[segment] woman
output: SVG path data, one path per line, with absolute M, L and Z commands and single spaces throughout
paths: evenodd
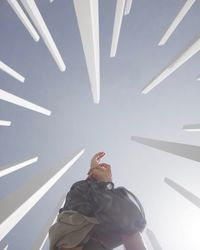
M 49 229 L 50 250 L 111 250 L 118 246 L 123 244 L 126 250 L 145 250 L 146 248 L 140 233 L 145 229 L 146 223 L 144 212 L 139 200 L 129 191 L 123 187 L 114 188 L 114 185 L 112 181 L 111 166 L 105 163 L 99 163 L 105 154 L 104 152 L 99 152 L 93 156 L 87 179 L 75 183 L 72 186 L 66 197 L 65 205 L 59 211 L 56 223 Z

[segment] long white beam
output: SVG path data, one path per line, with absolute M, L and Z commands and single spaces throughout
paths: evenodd
M 176 155 L 189 159 L 200 162 L 200 146 L 184 144 L 180 143 L 165 141 L 161 140 L 157 140 L 146 138 L 136 136 L 132 136 L 131 138 L 132 140 L 147 146 L 170 153 Z
M 8 121 L 0 120 L 0 126 L 10 126 L 11 125 L 11 121 Z
M 112 42 L 111 46 L 110 57 L 115 57 L 117 49 L 119 38 L 122 22 L 124 14 L 125 4 L 126 1 L 124 0 L 117 0 L 116 5 L 115 16 L 113 29 Z
M 63 207 L 63 206 L 65 202 L 65 197 L 61 199 L 56 207 L 56 208 L 51 217 L 46 225 L 45 229 L 44 227 L 45 236 L 42 241 L 41 243 L 40 242 L 37 242 L 34 246 L 33 250 L 37 249 L 42 250 L 47 240 L 49 235 L 48 236 L 48 231 L 51 225 L 52 225 L 56 222 L 59 209 L 59 208 Z M 39 243 L 40 243 L 41 244 L 37 244 Z M 37 246 L 39 245 L 39 247 Z
M 23 107 L 29 109 L 43 114 L 46 115 L 50 116 L 52 112 L 42 107 L 25 100 L 12 94 L 5 91 L 1 89 L 0 90 L 0 99 L 6 101 Z
M 198 76 L 197 79 L 197 81 L 200 81 L 200 76 Z
M 23 217 L 31 210 L 34 206 L 48 191 L 67 171 L 80 157 L 84 152 L 84 150 L 82 150 L 74 157 L 61 169 L 42 186 L 31 196 L 21 205 L 11 214 L 0 224 L 0 241 L 8 234 Z
M 28 18 L 19 4 L 17 0 L 7 0 L 10 5 L 19 18 L 26 28 L 35 41 L 38 42 L 40 38 L 37 32 L 31 23 Z
M 62 58 L 51 35 L 47 27 L 39 10 L 36 5 L 34 0 L 21 0 L 22 3 L 27 12 L 32 20 L 34 24 L 44 41 L 51 54 L 53 57 L 59 68 L 62 72 L 65 71 L 66 67 Z
M 192 6 L 195 2 L 197 0 L 187 0 L 186 2 L 174 20 L 164 35 L 161 39 L 158 45 L 160 46 L 165 44 L 177 27 L 183 19 Z
M 125 11 L 124 10 L 124 15 L 128 15 L 129 14 L 131 9 L 132 3 L 133 0 L 126 0 Z
M 146 230 L 147 237 L 148 235 L 149 241 L 150 241 L 152 246 L 154 250 L 161 250 L 163 249 L 160 244 L 158 240 L 153 231 L 148 228 Z
M 100 60 L 99 37 L 99 15 L 98 0 L 75 0 L 73 1 L 80 33 L 81 38 L 87 66 L 92 92 L 94 103 L 99 103 L 100 99 Z
M 14 70 L 7 65 L 1 61 L 0 62 L 0 69 L 2 70 L 14 78 L 21 82 L 24 82 L 25 80 L 25 78 Z
M 193 132 L 197 132 L 198 131 L 199 133 L 200 129 L 200 124 L 195 124 L 191 125 L 184 125 L 183 128 L 184 131 Z
M 7 250 L 8 249 L 8 245 L 6 245 L 3 250 Z
M 14 172 L 18 170 L 28 166 L 38 161 L 38 157 L 35 157 L 31 159 L 18 164 L 10 167 L 3 170 L 0 170 L 0 177 L 2 177 L 9 174 Z
M 147 94 L 149 92 L 155 87 L 159 84 L 176 70 L 183 64 L 187 61 L 198 52 L 199 52 L 200 48 L 200 38 L 199 38 L 188 48 L 176 59 L 166 68 L 157 76 L 145 87 L 142 91 L 143 94 Z
M 195 195 L 191 192 L 187 190 L 183 187 L 177 183 L 172 180 L 168 178 L 166 178 L 165 177 L 164 182 L 167 184 L 173 189 L 186 199 L 194 205 L 198 207 L 199 209 L 200 207 L 200 198 Z

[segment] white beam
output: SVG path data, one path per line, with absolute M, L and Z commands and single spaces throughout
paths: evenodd
M 117 49 L 119 38 L 119 36 L 121 28 L 124 12 L 125 6 L 125 0 L 117 0 L 116 4 L 115 17 L 113 29 L 112 41 L 111 48 L 110 57 L 115 57 Z
M 27 12 L 32 20 L 34 24 L 44 41 L 54 59 L 57 64 L 59 68 L 62 72 L 65 71 L 66 67 L 60 54 L 52 37 L 47 27 L 39 10 L 36 5 L 34 0 L 21 0 L 22 3 Z
M 199 133 L 200 129 L 200 124 L 195 124 L 191 125 L 184 125 L 183 128 L 184 131 L 193 132 L 197 132 L 198 131 Z
M 160 41 L 158 45 L 160 46 L 165 44 L 177 27 L 183 19 L 192 6 L 195 2 L 197 0 L 187 0 L 186 2 L 174 20 L 164 35 Z
M 40 37 L 39 36 L 37 32 L 29 20 L 21 7 L 17 1 L 18 0 L 7 0 L 10 5 L 21 21 L 29 32 L 30 34 L 36 42 L 38 42 Z
M 3 250 L 7 250 L 8 249 L 8 245 L 6 245 Z
M 31 210 L 34 206 L 48 191 L 67 171 L 80 157 L 84 152 L 84 150 L 82 150 L 71 160 L 60 170 L 52 177 L 30 197 L 19 207 L 10 215 L 0 224 L 0 241 L 8 234 L 23 217 Z
M 176 70 L 183 64 L 187 61 L 198 52 L 199 52 L 200 48 L 200 38 L 197 39 L 199 40 L 197 40 L 178 57 L 179 58 L 175 60 L 157 76 L 145 87 L 142 91 L 143 94 L 147 94 L 150 91 Z
M 0 62 L 0 69 L 2 70 L 14 78 L 21 82 L 24 82 L 25 80 L 25 78 L 14 70 L 7 65 L 1 61 Z
M 132 3 L 133 0 L 126 0 L 125 11 L 124 10 L 124 15 L 128 15 L 129 14 L 131 9 Z
M 147 146 L 163 151 L 179 156 L 196 161 L 200 162 L 200 146 L 186 144 L 173 142 L 168 141 L 158 140 L 147 138 L 140 137 L 136 136 L 132 136 L 131 138 L 132 140 Z
M 65 196 L 64 199 L 62 197 L 62 201 L 59 202 L 58 206 L 56 206 L 56 208 L 52 216 L 49 220 L 47 224 L 45 229 L 44 229 L 46 233 L 45 232 L 45 236 L 41 243 L 39 247 L 36 248 L 35 245 L 33 250 L 36 249 L 42 250 L 43 249 L 45 244 L 48 239 L 49 233 L 48 235 L 48 231 L 51 225 L 52 225 L 56 222 L 59 208 L 63 207 L 65 203 Z M 53 221 L 52 219 L 53 216 Z
M 199 209 L 200 207 L 200 198 L 195 195 L 191 192 L 187 190 L 183 187 L 177 183 L 170 179 L 166 177 L 164 180 L 165 183 L 167 184 L 173 189 L 186 199 L 194 205 L 198 207 Z
M 0 120 L 0 126 L 10 126 L 11 124 L 11 122 L 9 121 Z
M 92 91 L 93 99 L 95 103 L 99 103 L 100 99 L 100 62 L 99 56 L 100 58 L 99 51 L 99 17 L 98 4 L 98 0 L 74 0 L 74 6 L 76 14 L 82 42 L 84 52 L 90 81 Z
M 5 91 L 1 89 L 0 90 L 0 99 L 23 107 L 40 113 L 50 116 L 52 112 L 42 107 L 25 100 L 12 94 Z
M 38 157 L 35 157 L 31 159 L 18 164 L 8 168 L 4 169 L 5 170 L 0 170 L 0 177 L 2 177 L 9 174 L 14 172 L 18 170 L 28 166 L 38 161 Z
M 162 250 L 162 248 L 158 240 L 153 231 L 148 228 L 146 230 L 147 237 L 148 235 L 149 241 L 150 241 L 152 246 L 154 250 Z
M 198 76 L 197 79 L 197 81 L 200 81 L 200 76 Z

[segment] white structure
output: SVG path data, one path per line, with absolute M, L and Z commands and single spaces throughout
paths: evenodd
M 21 82 L 24 82 L 25 80 L 25 78 L 14 70 L 7 65 L 1 61 L 0 62 L 0 69 L 2 70 L 14 78 Z
M 21 98 L 16 96 L 1 89 L 0 90 L 0 100 L 2 100 L 18 105 L 23 107 L 40 113 L 43 114 L 50 116 L 51 115 L 51 111 L 47 110 L 48 109 L 42 108 L 42 107 L 32 103 Z
M 165 44 L 175 30 L 179 24 L 183 19 L 192 6 L 195 2 L 197 0 L 187 0 L 186 2 L 174 20 L 164 35 L 160 41 L 158 45 L 160 46 Z
M 0 126 L 10 126 L 11 124 L 11 122 L 9 121 L 0 120 Z
M 147 94 L 149 92 L 155 87 L 159 84 L 166 78 L 170 75 L 176 70 L 183 64 L 187 61 L 198 52 L 199 52 L 200 48 L 200 38 L 199 38 L 176 59 L 166 68 L 157 76 L 145 87 L 142 91 L 143 94 Z
M 51 54 L 53 57 L 59 68 L 62 72 L 66 70 L 66 67 L 62 58 L 51 35 L 47 27 L 39 10 L 36 5 L 34 0 L 21 0 L 21 1 L 23 5 L 30 17 L 34 24 L 44 41 Z
M 146 233 L 150 242 L 151 242 L 151 244 L 154 250 L 162 250 L 162 247 L 161 247 L 159 242 L 154 232 L 148 228 L 146 229 Z
M 31 159 L 18 164 L 2 170 L 0 172 L 0 177 L 2 177 L 9 174 L 14 172 L 18 170 L 28 166 L 38 161 L 38 157 L 35 157 Z
M 89 76 L 92 92 L 94 103 L 99 103 L 100 99 L 100 72 L 99 37 L 99 19 L 98 0 L 74 0 L 74 6 L 77 18 L 79 28 L 83 47 Z
M 200 124 L 195 124 L 191 125 L 184 125 L 183 128 L 184 131 L 193 132 L 199 132 L 200 130 Z
M 37 32 L 27 17 L 23 10 L 19 4 L 17 0 L 7 0 L 10 5 L 19 18 L 26 28 L 35 41 L 38 42 L 40 38 Z
M 112 41 L 111 48 L 110 57 L 115 57 L 117 49 L 119 38 L 119 36 L 121 28 L 123 18 L 125 9 L 125 5 L 126 1 L 124 0 L 117 0 L 116 3 L 115 17 L 113 29 Z
M 124 15 L 128 15 L 129 14 L 131 9 L 132 3 L 133 0 L 126 0 L 125 10 Z
M 23 217 L 30 211 L 33 207 L 48 191 L 67 171 L 80 157 L 84 152 L 84 150 L 82 150 L 72 159 L 51 178 L 41 187 L 29 198 L 9 216 L 1 223 L 0 228 L 0 241 L 8 234 Z

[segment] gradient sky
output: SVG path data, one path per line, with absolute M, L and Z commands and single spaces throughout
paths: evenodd
M 53 111 L 49 117 L 0 100 L 0 120 L 12 121 L 11 127 L 0 127 L 0 167 L 3 169 L 36 156 L 40 157 L 37 162 L 22 170 L 1 178 L 0 185 L 0 204 L 30 182 L 53 168 L 62 166 L 84 147 L 86 152 L 44 197 L 15 227 L 4 239 L 3 243 L 8 242 L 10 250 L 31 250 L 48 220 L 54 211 L 62 195 L 66 193 L 73 182 L 85 178 L 91 156 L 98 151 L 106 151 L 105 162 L 112 164 L 113 180 L 116 186 L 124 185 L 138 196 L 144 207 L 149 228 L 154 232 L 163 250 L 200 250 L 199 232 L 200 218 L 199 209 L 163 182 L 165 177 L 172 179 L 200 198 L 200 170 L 198 162 L 187 159 L 139 144 L 131 140 L 131 136 L 138 136 L 199 146 L 200 132 L 187 132 L 182 130 L 183 125 L 200 123 L 199 111 L 200 99 L 200 83 L 195 78 L 200 75 L 200 54 L 197 54 L 155 88 L 147 96 L 140 93 L 150 80 L 156 75 L 189 45 L 199 34 L 199 20 L 200 6 L 198 0 L 193 6 L 166 44 L 160 48 L 157 44 L 166 30 L 186 1 L 180 0 L 134 0 L 130 14 L 124 17 L 116 57 L 109 58 L 116 0 L 99 0 L 100 20 L 101 99 L 98 105 L 93 103 L 89 80 L 77 22 L 72 0 L 56 0 L 52 3 L 47 0 L 37 0 L 37 5 L 54 39 L 66 65 L 66 71 L 61 73 L 41 38 L 37 44 L 32 38 L 6 1 L 0 1 L 0 59 L 27 78 L 24 83 L 20 83 L 2 71 L 0 73 L 0 88 Z M 145 231 L 144 236 L 149 250 L 153 250 Z M 47 243 L 43 249 L 48 249 Z

